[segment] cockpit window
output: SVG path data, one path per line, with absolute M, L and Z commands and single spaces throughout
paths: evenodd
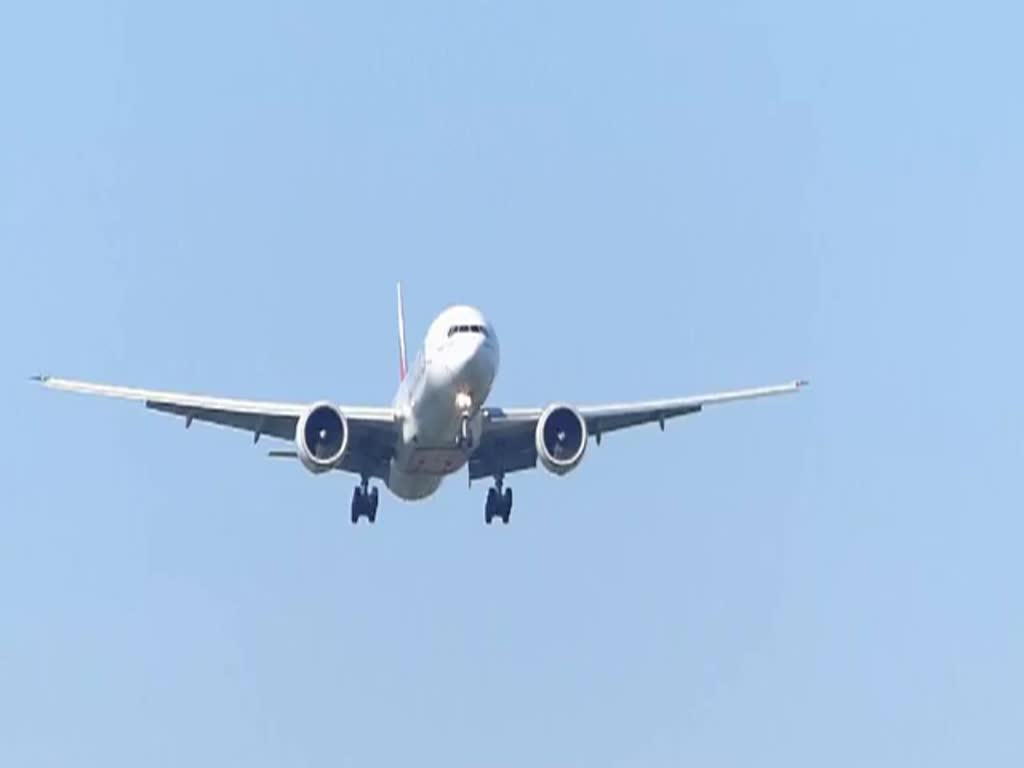
M 458 333 L 474 333 L 489 337 L 489 334 L 486 326 L 480 325 L 462 325 L 458 326 L 451 326 L 447 334 L 449 338 Z

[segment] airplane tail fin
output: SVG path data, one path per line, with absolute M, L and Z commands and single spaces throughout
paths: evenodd
M 400 381 L 405 379 L 407 372 L 407 358 L 404 307 L 402 285 L 400 281 L 397 285 L 398 320 Z

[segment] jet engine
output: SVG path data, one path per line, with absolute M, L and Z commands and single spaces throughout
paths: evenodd
M 349 433 L 347 421 L 342 413 L 332 404 L 322 402 L 313 405 L 298 421 L 295 438 L 298 456 L 302 464 L 312 473 L 319 474 L 332 470 L 340 464 L 347 450 Z
M 537 424 L 535 439 L 537 454 L 544 468 L 557 475 L 563 475 L 576 468 L 582 460 L 586 450 L 588 435 L 586 423 L 578 411 L 570 406 L 555 404 L 545 409 Z

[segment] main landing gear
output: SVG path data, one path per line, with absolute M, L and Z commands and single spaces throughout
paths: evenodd
M 495 482 L 495 486 L 489 489 L 485 505 L 485 521 L 489 526 L 495 518 L 501 519 L 502 523 L 507 525 L 510 518 L 513 501 L 513 496 L 511 488 L 502 489 L 503 479 L 499 476 Z
M 351 522 L 356 525 L 364 515 L 371 524 L 375 523 L 379 499 L 378 488 L 368 488 L 368 478 L 363 477 L 360 485 L 354 489 L 351 507 Z

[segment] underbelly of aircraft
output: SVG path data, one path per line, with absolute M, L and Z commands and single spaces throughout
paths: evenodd
M 393 464 L 387 482 L 388 489 L 397 497 L 409 501 L 422 499 L 432 495 L 440 486 L 444 476 L 413 473 L 404 471 Z
M 420 499 L 428 496 L 438 489 L 443 478 L 459 471 L 464 467 L 470 456 L 467 452 L 455 446 L 453 437 L 452 444 L 427 446 L 412 445 L 401 454 L 402 461 L 396 460 L 392 462 L 388 483 L 389 489 L 399 497 L 407 500 Z
M 392 462 L 387 485 L 396 496 L 408 500 L 421 499 L 434 493 L 440 485 L 443 478 L 464 468 L 470 454 L 457 444 L 460 423 L 456 414 L 452 413 L 451 418 L 438 422 L 436 412 L 430 415 L 435 417 L 430 430 L 423 430 L 424 422 L 416 423 L 416 429 L 411 430 L 397 452 L 396 458 Z

